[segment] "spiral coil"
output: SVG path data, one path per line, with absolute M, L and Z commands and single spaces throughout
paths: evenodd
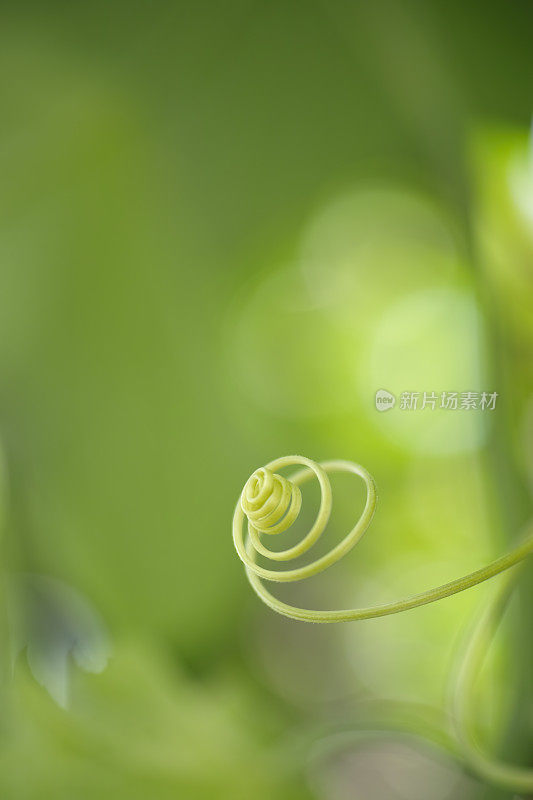
M 316 610 L 301 608 L 282 602 L 268 591 L 261 581 L 286 582 L 298 581 L 316 575 L 338 561 L 354 547 L 364 534 L 373 516 L 377 500 L 376 486 L 373 478 L 361 465 L 348 461 L 331 461 L 317 463 L 305 457 L 293 455 L 279 458 L 256 470 L 248 480 L 237 502 L 233 519 L 233 539 L 236 550 L 245 567 L 248 580 L 259 597 L 274 611 L 297 620 L 322 623 L 360 620 L 394 614 L 436 601 L 474 586 L 516 565 L 533 551 L 533 537 L 531 533 L 514 549 L 482 568 L 450 582 L 404 599 L 366 608 L 334 610 Z M 273 570 L 258 564 L 256 559 L 259 554 L 273 561 L 288 561 L 307 553 L 320 537 L 329 521 L 332 505 L 331 487 L 328 474 L 341 471 L 348 472 L 361 477 L 366 485 L 367 494 L 365 506 L 359 519 L 343 540 L 324 555 L 301 567 L 284 570 Z M 297 518 L 301 507 L 300 485 L 315 476 L 321 491 L 320 507 L 313 526 L 298 544 L 282 551 L 272 551 L 261 539 L 262 534 L 279 534 L 287 531 Z M 276 470 L 298 465 L 303 468 L 288 478 L 279 475 Z M 244 526 L 245 517 L 248 523 L 248 537 L 245 541 Z
M 317 574 L 336 562 L 352 549 L 366 531 L 374 513 L 377 499 L 375 482 L 370 474 L 360 465 L 347 461 L 328 461 L 320 464 L 302 456 L 287 456 L 275 460 L 254 472 L 246 484 L 236 505 L 233 521 L 233 540 L 238 554 L 245 566 L 247 577 L 258 596 L 274 611 L 297 620 L 322 623 L 368 619 L 397 613 L 436 601 L 481 583 L 517 565 L 533 552 L 533 530 L 530 523 L 527 534 L 515 548 L 486 566 L 453 581 L 401 600 L 366 608 L 323 611 L 299 608 L 280 601 L 265 588 L 261 580 L 282 582 L 297 581 Z M 477 742 L 472 705 L 477 676 L 493 632 L 507 600 L 516 583 L 516 570 L 512 570 L 502 584 L 475 627 L 456 674 L 451 713 L 457 741 L 461 744 L 464 758 L 476 773 L 498 786 L 516 792 L 533 792 L 533 771 L 502 762 L 485 752 Z M 272 560 L 287 561 L 305 553 L 317 542 L 328 522 L 332 505 L 331 489 L 328 474 L 337 471 L 350 472 L 362 478 L 367 488 L 366 503 L 359 520 L 340 543 L 325 555 L 302 567 L 283 571 L 271 570 L 256 564 L 256 556 L 260 554 Z M 318 479 L 321 491 L 320 507 L 312 528 L 297 545 L 283 551 L 271 551 L 259 538 L 264 534 L 279 534 L 288 530 L 296 519 L 301 509 L 300 485 L 314 476 Z M 295 464 L 304 468 L 286 479 L 274 471 Z M 244 519 L 248 520 L 248 540 L 244 536 Z
M 250 523 L 258 533 L 275 534 L 286 531 L 296 519 L 301 508 L 301 493 L 298 486 L 282 476 L 273 472 L 264 466 L 252 474 L 244 488 L 241 498 L 241 506 Z

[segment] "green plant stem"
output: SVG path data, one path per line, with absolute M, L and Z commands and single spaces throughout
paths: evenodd
M 346 621 L 356 621 L 386 616 L 402 612 L 437 601 L 475 586 L 515 566 L 533 552 L 533 531 L 529 533 L 514 549 L 485 566 L 455 580 L 402 599 L 379 605 L 352 609 L 330 610 L 316 610 L 301 608 L 283 602 L 270 593 L 262 583 L 261 578 L 279 582 L 297 581 L 317 574 L 347 554 L 362 537 L 374 514 L 377 498 L 375 482 L 368 472 L 361 466 L 347 461 L 330 461 L 317 464 L 301 456 L 288 456 L 269 463 L 266 469 L 277 469 L 297 463 L 310 467 L 313 472 L 306 470 L 291 477 L 291 482 L 297 485 L 310 478 L 314 472 L 318 476 L 322 487 L 324 475 L 332 472 L 347 471 L 362 477 L 367 487 L 367 499 L 362 515 L 354 527 L 342 541 L 326 555 L 303 567 L 282 572 L 262 568 L 255 563 L 255 552 L 250 541 L 244 542 L 243 531 L 244 513 L 240 500 L 236 506 L 233 523 L 233 536 L 236 549 L 245 566 L 248 579 L 255 592 L 267 606 L 278 613 L 296 620 L 319 623 L 330 623 Z M 330 493 L 326 494 L 325 501 L 323 492 L 319 517 L 322 531 L 329 518 L 332 502 Z M 312 544 L 318 539 L 315 534 Z M 298 555 L 304 552 L 299 548 Z
M 474 690 L 489 646 L 517 580 L 516 568 L 504 578 L 491 601 L 484 607 L 458 660 L 458 667 L 452 690 L 451 717 L 456 737 L 461 747 L 464 757 L 475 772 L 494 784 L 504 789 L 519 793 L 533 793 L 533 770 L 505 763 L 486 752 L 479 741 L 475 728 Z
M 319 573 L 348 553 L 363 536 L 373 516 L 377 500 L 376 486 L 372 476 L 360 465 L 346 461 L 329 461 L 318 464 L 302 456 L 288 456 L 273 461 L 253 474 L 244 489 L 235 510 L 233 521 L 233 539 L 238 554 L 244 564 L 249 582 L 262 601 L 274 611 L 295 620 L 322 623 L 363 620 L 395 614 L 437 601 L 468 589 L 502 573 L 507 572 L 492 600 L 486 606 L 461 656 L 452 695 L 451 721 L 462 758 L 474 772 L 493 784 L 510 791 L 522 793 L 533 793 L 533 770 L 505 763 L 486 753 L 476 738 L 473 703 L 474 688 L 488 647 L 509 596 L 516 584 L 517 566 L 533 552 L 533 529 L 530 523 L 522 541 L 512 550 L 483 567 L 453 581 L 397 601 L 363 608 L 338 610 L 316 610 L 301 608 L 283 602 L 270 593 L 262 583 L 262 579 L 279 582 L 298 581 Z M 282 571 L 269 570 L 256 564 L 256 554 L 272 555 L 266 546 L 256 547 L 260 533 L 279 533 L 288 529 L 296 517 L 300 507 L 300 496 L 295 487 L 316 475 L 321 488 L 321 500 L 318 515 L 312 528 L 299 544 L 273 556 L 279 560 L 288 560 L 304 553 L 318 540 L 329 519 L 332 503 L 328 473 L 347 471 L 362 478 L 366 485 L 367 495 L 365 506 L 358 521 L 341 542 L 328 553 L 303 567 Z M 305 468 L 286 480 L 270 471 L 297 464 Z M 244 517 L 248 516 L 248 540 L 244 540 L 243 527 Z M 269 530 L 268 520 L 275 520 Z

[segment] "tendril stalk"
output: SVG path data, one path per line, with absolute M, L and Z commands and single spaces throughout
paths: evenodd
M 375 481 L 366 469 L 351 461 L 335 460 L 317 463 L 305 457 L 295 455 L 278 458 L 253 473 L 243 489 L 236 506 L 233 519 L 233 540 L 251 586 L 262 601 L 277 613 L 296 620 L 319 623 L 363 620 L 395 614 L 437 601 L 470 588 L 503 573 L 501 584 L 475 624 L 470 638 L 459 657 L 451 697 L 450 720 L 461 757 L 474 772 L 493 784 L 514 792 L 533 793 L 533 770 L 505 763 L 485 752 L 475 733 L 473 701 L 474 689 L 487 649 L 516 581 L 521 562 L 533 553 L 533 525 L 529 525 L 523 538 L 513 549 L 485 566 L 452 581 L 396 601 L 367 607 L 336 610 L 316 610 L 297 607 L 281 601 L 268 591 L 262 581 L 295 582 L 318 574 L 344 557 L 360 540 L 368 528 L 376 508 L 377 494 Z M 328 522 L 332 508 L 332 494 L 328 475 L 336 472 L 348 472 L 360 477 L 365 483 L 367 495 L 364 508 L 357 522 L 341 541 L 326 554 L 301 567 L 280 571 L 260 566 L 255 559 L 259 554 L 273 561 L 288 561 L 304 554 L 318 541 Z M 315 476 L 321 491 L 319 511 L 312 527 L 299 543 L 285 550 L 274 551 L 267 547 L 261 537 L 283 533 L 291 527 L 300 512 L 302 499 L 299 486 Z M 288 478 L 279 475 L 276 470 L 299 465 L 300 470 Z M 244 532 L 244 519 L 248 522 L 246 539 Z
M 262 580 L 277 582 L 295 582 L 318 574 L 343 558 L 360 540 L 368 528 L 375 511 L 377 500 L 376 484 L 369 472 L 360 465 L 350 461 L 336 460 L 317 463 L 305 457 L 295 455 L 278 458 L 253 473 L 247 482 L 236 505 L 233 521 L 233 539 L 236 550 L 245 567 L 247 577 L 253 589 L 265 604 L 278 613 L 296 620 L 318 623 L 327 623 L 363 620 L 395 614 L 437 601 L 475 586 L 515 566 L 533 552 L 533 531 L 529 533 L 516 547 L 487 565 L 452 581 L 411 596 L 387 603 L 367 607 L 336 610 L 316 610 L 296 607 L 278 599 L 263 585 Z M 343 540 L 323 556 L 302 567 L 281 571 L 266 568 L 257 564 L 256 557 L 260 554 L 276 561 L 288 561 L 304 554 L 318 541 L 328 522 L 332 507 L 332 495 L 328 474 L 343 471 L 357 475 L 365 482 L 367 492 L 366 503 L 359 519 Z M 301 508 L 301 497 L 299 486 L 314 476 L 318 479 L 321 492 L 319 512 L 311 529 L 298 544 L 288 549 L 276 552 L 269 549 L 260 538 L 262 534 L 273 535 L 287 531 L 296 519 Z M 277 474 L 275 470 L 297 465 L 305 467 L 287 479 Z M 243 526 L 246 517 L 248 521 L 248 537 L 245 541 Z
M 517 582 L 517 575 L 521 569 L 521 565 L 502 577 L 500 584 L 490 601 L 484 605 L 474 624 L 469 637 L 459 652 L 450 695 L 450 717 L 455 735 L 464 758 L 473 771 L 490 782 L 506 790 L 521 794 L 529 794 L 533 792 L 533 770 L 529 768 L 507 763 L 486 752 L 478 737 L 475 724 L 476 715 L 474 705 L 475 687 L 490 644 Z

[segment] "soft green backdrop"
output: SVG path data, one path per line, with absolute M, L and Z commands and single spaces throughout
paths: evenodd
M 533 8 L 526 2 L 272 2 L 6 3 L 0 27 L 0 290 L 0 421 L 9 485 L 3 550 L 9 626 L 4 636 L 6 682 L 0 754 L 0 788 L 6 800 L 124 798 L 315 798 L 319 800 L 508 797 L 463 774 L 455 760 L 419 745 L 388 739 L 332 747 L 327 759 L 315 752 L 329 730 L 361 723 L 366 702 L 384 699 L 441 708 L 454 644 L 488 587 L 400 617 L 325 630 L 275 618 L 253 597 L 231 545 L 230 516 L 241 487 L 254 468 L 286 452 L 360 460 L 379 482 L 380 504 L 373 529 L 348 562 L 289 595 L 315 606 L 383 601 L 463 574 L 506 548 L 529 513 L 533 466 L 532 357 L 533 168 L 526 152 L 531 98 Z M 532 763 L 530 664 L 532 595 L 526 580 L 514 627 L 496 648 L 483 680 L 480 724 L 488 741 L 512 758 Z M 377 390 L 498 390 L 501 399 L 494 414 L 377 414 L 373 404 Z M 59 580 L 60 605 L 20 598 L 21 572 Z M 363 493 L 339 478 L 332 538 L 358 513 Z M 43 633 L 51 633 L 29 667 L 22 649 Z M 74 640 L 82 651 L 79 665 L 64 659 Z M 99 667 L 110 646 L 109 667 L 97 675 L 82 669 Z M 65 691 L 67 710 L 50 698 Z

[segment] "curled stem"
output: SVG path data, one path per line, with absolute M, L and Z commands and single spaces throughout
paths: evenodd
M 507 571 L 493 599 L 484 609 L 460 658 L 452 693 L 451 723 L 462 759 L 479 775 L 494 784 L 514 792 L 533 793 L 533 770 L 505 763 L 486 753 L 478 741 L 474 727 L 473 691 L 489 644 L 511 592 L 516 583 L 517 565 L 533 552 L 533 530 L 530 525 L 525 537 L 512 550 L 483 567 L 447 583 L 396 601 L 367 607 L 337 610 L 316 610 L 300 608 L 281 601 L 268 591 L 262 581 L 291 582 L 314 576 L 338 561 L 360 541 L 373 517 L 377 500 L 376 485 L 371 475 L 361 466 L 352 462 L 338 460 L 316 463 L 302 456 L 287 456 L 275 460 L 255 472 L 245 486 L 236 507 L 233 520 L 233 539 L 238 554 L 244 564 L 248 579 L 254 590 L 264 603 L 278 613 L 296 620 L 320 623 L 363 620 L 395 614 L 437 601 L 470 588 Z M 287 561 L 305 553 L 317 542 L 328 522 L 332 506 L 331 489 L 328 474 L 341 471 L 352 473 L 363 479 L 367 490 L 366 503 L 360 518 L 343 540 L 325 555 L 306 565 L 291 570 L 279 571 L 265 568 L 256 563 L 257 554 L 279 561 Z M 285 532 L 297 518 L 301 505 L 300 485 L 315 475 L 321 488 L 320 508 L 312 528 L 297 545 L 282 551 L 271 551 L 259 537 Z M 273 471 L 293 464 L 304 468 L 287 479 Z M 244 539 L 243 524 L 246 516 L 248 520 L 248 539 Z
M 533 531 L 529 533 L 516 547 L 487 565 L 452 581 L 411 596 L 387 603 L 367 607 L 335 610 L 315 610 L 296 607 L 277 599 L 264 585 L 261 579 L 277 582 L 294 582 L 316 575 L 338 561 L 358 543 L 367 529 L 375 511 L 377 495 L 374 479 L 363 467 L 353 462 L 337 460 L 316 463 L 302 456 L 286 456 L 271 462 L 253 474 L 247 483 L 236 506 L 233 521 L 233 539 L 238 554 L 245 566 L 247 577 L 253 589 L 265 604 L 278 613 L 296 620 L 319 623 L 328 623 L 369 619 L 395 614 L 437 601 L 475 586 L 515 566 L 533 552 Z M 306 565 L 292 570 L 278 571 L 259 566 L 255 561 L 258 553 L 279 561 L 292 559 L 307 552 L 320 536 L 328 522 L 332 506 L 331 491 L 328 474 L 342 471 L 349 472 L 361 477 L 366 484 L 367 494 L 365 506 L 359 520 L 340 543 L 325 555 Z M 321 490 L 320 508 L 313 527 L 297 546 L 280 552 L 270 551 L 260 540 L 260 534 L 280 533 L 289 528 L 298 514 L 293 514 L 289 495 L 291 486 L 297 489 L 299 499 L 299 486 L 314 475 L 318 478 Z M 274 474 L 273 470 L 297 464 L 305 468 L 285 480 L 284 491 L 273 489 L 280 477 Z M 245 515 L 248 519 L 248 540 L 244 541 L 243 526 Z M 279 496 L 283 498 L 282 508 L 275 506 Z M 272 527 L 268 523 L 269 517 L 276 520 Z M 261 510 L 266 507 L 265 513 L 261 517 Z

